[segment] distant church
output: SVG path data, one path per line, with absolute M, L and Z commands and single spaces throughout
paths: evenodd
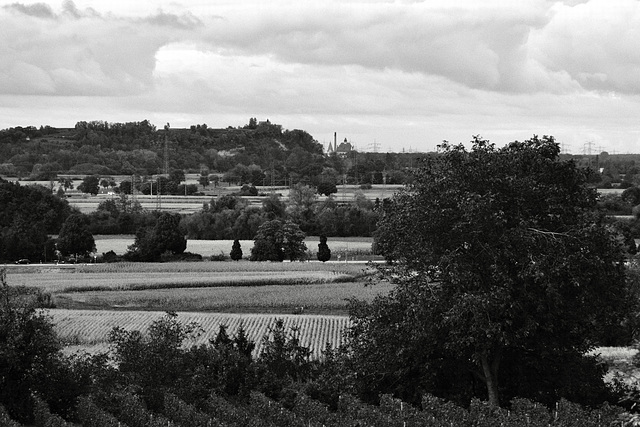
M 327 150 L 327 155 L 332 155 L 330 154 L 336 153 L 338 157 L 347 158 L 354 149 L 353 145 L 345 138 L 343 142 L 339 146 L 337 143 L 337 134 L 338 133 L 334 132 L 334 141 L 329 143 Z

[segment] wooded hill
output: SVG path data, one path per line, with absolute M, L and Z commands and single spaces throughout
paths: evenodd
M 348 183 L 384 183 L 383 172 L 388 184 L 401 184 L 406 180 L 405 169 L 416 163 L 416 158 L 425 155 L 416 153 L 406 154 L 352 153 L 342 158 L 336 155 L 325 156 L 323 146 L 304 130 L 287 130 L 268 121 L 258 123 L 253 117 L 246 126 L 217 129 L 210 128 L 205 124 L 194 125 L 187 129 L 173 129 L 169 127 L 158 129 L 147 121 L 123 123 L 110 123 L 101 121 L 79 122 L 73 128 L 31 127 L 16 127 L 0 131 L 0 175 L 15 176 L 25 179 L 48 180 L 62 174 L 89 175 L 150 175 L 177 170 L 193 173 L 229 173 L 230 178 L 236 177 L 239 183 L 278 185 L 302 182 L 313 185 L 323 182 L 342 183 L 346 174 Z

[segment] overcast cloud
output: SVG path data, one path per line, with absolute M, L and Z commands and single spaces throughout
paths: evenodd
M 0 128 L 31 125 L 73 126 L 79 120 L 135 121 L 149 119 L 159 127 L 168 122 L 175 128 L 206 122 L 210 127 L 243 126 L 250 116 L 309 131 L 320 142 L 327 143 L 337 131 L 339 138 L 348 138 L 361 150 L 371 150 L 375 141 L 380 150 L 433 150 L 440 141 L 467 142 L 477 133 L 499 144 L 545 134 L 553 135 L 572 153 L 582 153 L 586 144 L 613 153 L 640 152 L 640 1 L 632 0 L 547 1 L 543 0 L 503 1 L 283 1 L 115 1 L 69 0 L 61 2 L 0 2 Z

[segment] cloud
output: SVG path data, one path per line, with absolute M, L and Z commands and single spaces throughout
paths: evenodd
M 36 17 L 50 19 L 54 18 L 54 13 L 50 6 L 44 3 L 36 3 L 28 5 L 18 3 L 14 3 L 9 5 L 3 6 L 4 9 L 9 10 L 14 10 L 23 14 Z
M 634 0 L 549 2 L 545 0 L 528 0 L 512 4 L 496 1 L 477 3 L 460 1 L 442 2 L 332 1 L 320 2 L 277 0 L 270 2 L 217 2 L 205 8 L 197 2 L 170 5 L 177 13 L 162 11 L 126 16 L 87 7 L 80 8 L 72 1 L 66 0 L 57 14 L 45 3 L 26 5 L 14 3 L 4 7 L 0 14 L 0 26 L 7 28 L 0 53 L 9 50 L 14 62 L 0 65 L 0 75 L 15 75 L 18 62 L 29 64 L 48 74 L 56 94 L 119 95 L 134 94 L 152 89 L 157 52 L 173 43 L 193 43 L 195 50 L 225 55 L 230 62 L 242 63 L 243 58 L 267 57 L 286 74 L 286 68 L 297 64 L 333 70 L 343 66 L 384 73 L 386 69 L 401 73 L 438 77 L 472 89 L 509 93 L 575 93 L 585 89 L 637 93 L 640 89 L 640 3 Z M 14 85 L 6 76 L 0 83 L 0 91 L 24 92 L 24 85 Z M 64 77 L 73 74 L 82 82 L 74 88 Z M 42 52 L 50 52 L 59 59 L 43 61 L 38 55 Z M 30 92 L 44 86 L 50 94 L 50 84 L 31 85 Z
M 305 2 L 304 6 L 290 5 L 283 14 L 284 4 L 276 8 L 266 6 L 249 9 L 225 9 L 226 22 L 209 27 L 205 36 L 213 46 L 226 48 L 235 53 L 253 55 L 269 53 L 284 62 L 324 65 L 355 65 L 375 69 L 390 69 L 441 76 L 470 87 L 501 91 L 528 91 L 537 83 L 541 90 L 559 90 L 546 79 L 530 82 L 531 78 L 539 79 L 527 71 L 529 61 L 526 43 L 531 29 L 544 25 L 548 19 L 546 2 L 529 1 L 506 7 L 498 3 L 466 9 L 437 2 L 427 2 L 406 4 L 390 3 L 324 2 L 311 5 Z
M 160 10 L 156 14 L 141 20 L 153 25 L 171 27 L 182 29 L 190 29 L 201 26 L 203 25 L 202 21 L 192 14 L 188 13 L 181 15 L 166 13 Z
M 319 66 L 336 65 L 356 65 L 371 69 L 389 69 L 440 76 L 472 88 L 509 93 L 571 93 L 583 90 L 613 90 L 636 93 L 640 76 L 637 71 L 640 37 L 639 2 L 632 0 L 605 1 L 601 0 L 556 2 L 531 0 L 511 4 L 502 2 L 467 3 L 458 1 L 409 3 L 391 2 L 270 2 L 249 7 L 244 3 L 225 5 L 220 13 L 226 20 L 204 28 L 203 41 L 215 49 L 224 48 L 234 55 L 271 55 L 282 63 L 299 63 Z
M 3 30 L 0 42 L 0 54 L 4 60 L 0 63 L 0 93 L 15 94 L 40 94 L 64 96 L 122 96 L 142 93 L 152 88 L 156 53 L 163 45 L 181 37 L 180 33 L 200 25 L 199 20 L 190 14 L 174 15 L 160 11 L 145 17 L 119 17 L 109 14 L 101 14 L 90 8 L 80 9 L 70 0 L 64 2 L 60 11 L 56 13 L 45 4 L 23 5 L 15 3 L 0 9 L 0 26 Z
M 592 0 L 574 6 L 563 4 L 556 4 L 551 10 L 552 18 L 547 25 L 533 32 L 531 39 L 531 47 L 538 61 L 550 70 L 564 72 L 586 90 L 611 91 L 634 94 L 640 93 L 640 2 L 633 0 L 618 0 L 612 1 Z

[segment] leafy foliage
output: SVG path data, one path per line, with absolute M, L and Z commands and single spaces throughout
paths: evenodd
M 288 335 L 282 319 L 277 319 L 275 323 L 269 330 L 269 334 L 264 337 L 262 351 L 259 358 L 257 368 L 260 381 L 258 388 L 268 396 L 276 399 L 282 397 L 283 390 L 294 383 L 308 380 L 311 375 L 310 350 L 300 344 L 299 337 L 296 329 L 292 329 Z
M 32 392 L 45 390 L 50 381 L 51 370 L 55 369 L 57 358 L 61 345 L 54 333 L 52 325 L 48 317 L 38 310 L 43 300 L 40 293 L 32 293 L 25 289 L 9 287 L 6 281 L 6 269 L 0 269 L 0 405 L 4 406 L 11 417 L 21 422 L 28 422 L 32 420 L 33 406 Z
M 82 183 L 78 185 L 78 190 L 84 193 L 87 193 L 95 195 L 98 194 L 100 185 L 99 186 L 100 179 L 98 175 L 89 175 L 83 179 Z
M 53 255 L 53 246 L 49 239 L 48 234 L 57 234 L 65 220 L 72 211 L 67 201 L 52 195 L 50 190 L 40 186 L 22 186 L 8 182 L 0 178 L 0 260 L 12 262 L 22 258 L 37 260 L 45 259 L 45 255 L 52 259 Z
M 58 236 L 57 242 L 57 246 L 63 255 L 78 254 L 84 256 L 95 251 L 95 242 L 93 237 L 88 228 L 89 222 L 86 216 L 82 214 L 73 214 L 68 217 L 62 227 Z
M 251 254 L 251 261 L 277 261 L 282 262 L 286 257 L 292 261 L 304 259 L 306 250 L 306 245 L 304 242 L 305 235 L 296 224 L 289 220 L 283 221 L 277 220 L 267 221 L 260 226 L 256 234 Z
M 307 187 L 303 187 L 306 197 L 297 199 L 287 207 L 278 195 L 273 194 L 263 198 L 262 207 L 250 205 L 240 197 L 229 195 L 222 196 L 208 204 L 200 211 L 183 218 L 181 224 L 190 239 L 253 239 L 259 227 L 265 222 L 278 219 L 284 221 L 288 219 L 294 222 L 308 235 L 347 236 L 371 236 L 375 228 L 378 215 L 375 206 L 359 195 L 347 204 L 343 203 L 339 204 L 331 197 L 319 202 L 314 192 Z
M 181 232 L 179 227 L 180 221 L 180 215 L 167 213 L 160 213 L 154 226 L 142 228 L 137 231 L 134 243 L 130 248 L 126 255 L 129 259 L 140 261 L 156 261 L 160 259 L 161 255 L 167 252 L 173 254 L 181 254 L 185 251 L 187 244 L 187 240 Z
M 382 273 L 398 285 L 388 297 L 379 298 L 371 304 L 352 303 L 352 318 L 355 325 L 351 333 L 353 368 L 360 373 L 360 390 L 378 393 L 392 392 L 413 402 L 424 391 L 466 403 L 473 397 L 488 398 L 493 405 L 515 396 L 530 397 L 550 404 L 562 396 L 581 402 L 596 402 L 604 393 L 603 372 L 594 359 L 583 357 L 584 352 L 618 329 L 631 309 L 625 284 L 624 256 L 617 233 L 595 212 L 596 192 L 586 186 L 587 174 L 572 162 L 558 161 L 559 149 L 552 137 L 512 143 L 500 149 L 476 137 L 472 150 L 444 144 L 439 156 L 428 158 L 416 174 L 414 183 L 398 195 L 385 209 L 378 229 L 384 255 L 399 262 Z
M 318 194 L 329 196 L 338 192 L 337 187 L 335 183 L 327 182 L 323 182 L 319 184 L 318 185 L 317 190 Z

